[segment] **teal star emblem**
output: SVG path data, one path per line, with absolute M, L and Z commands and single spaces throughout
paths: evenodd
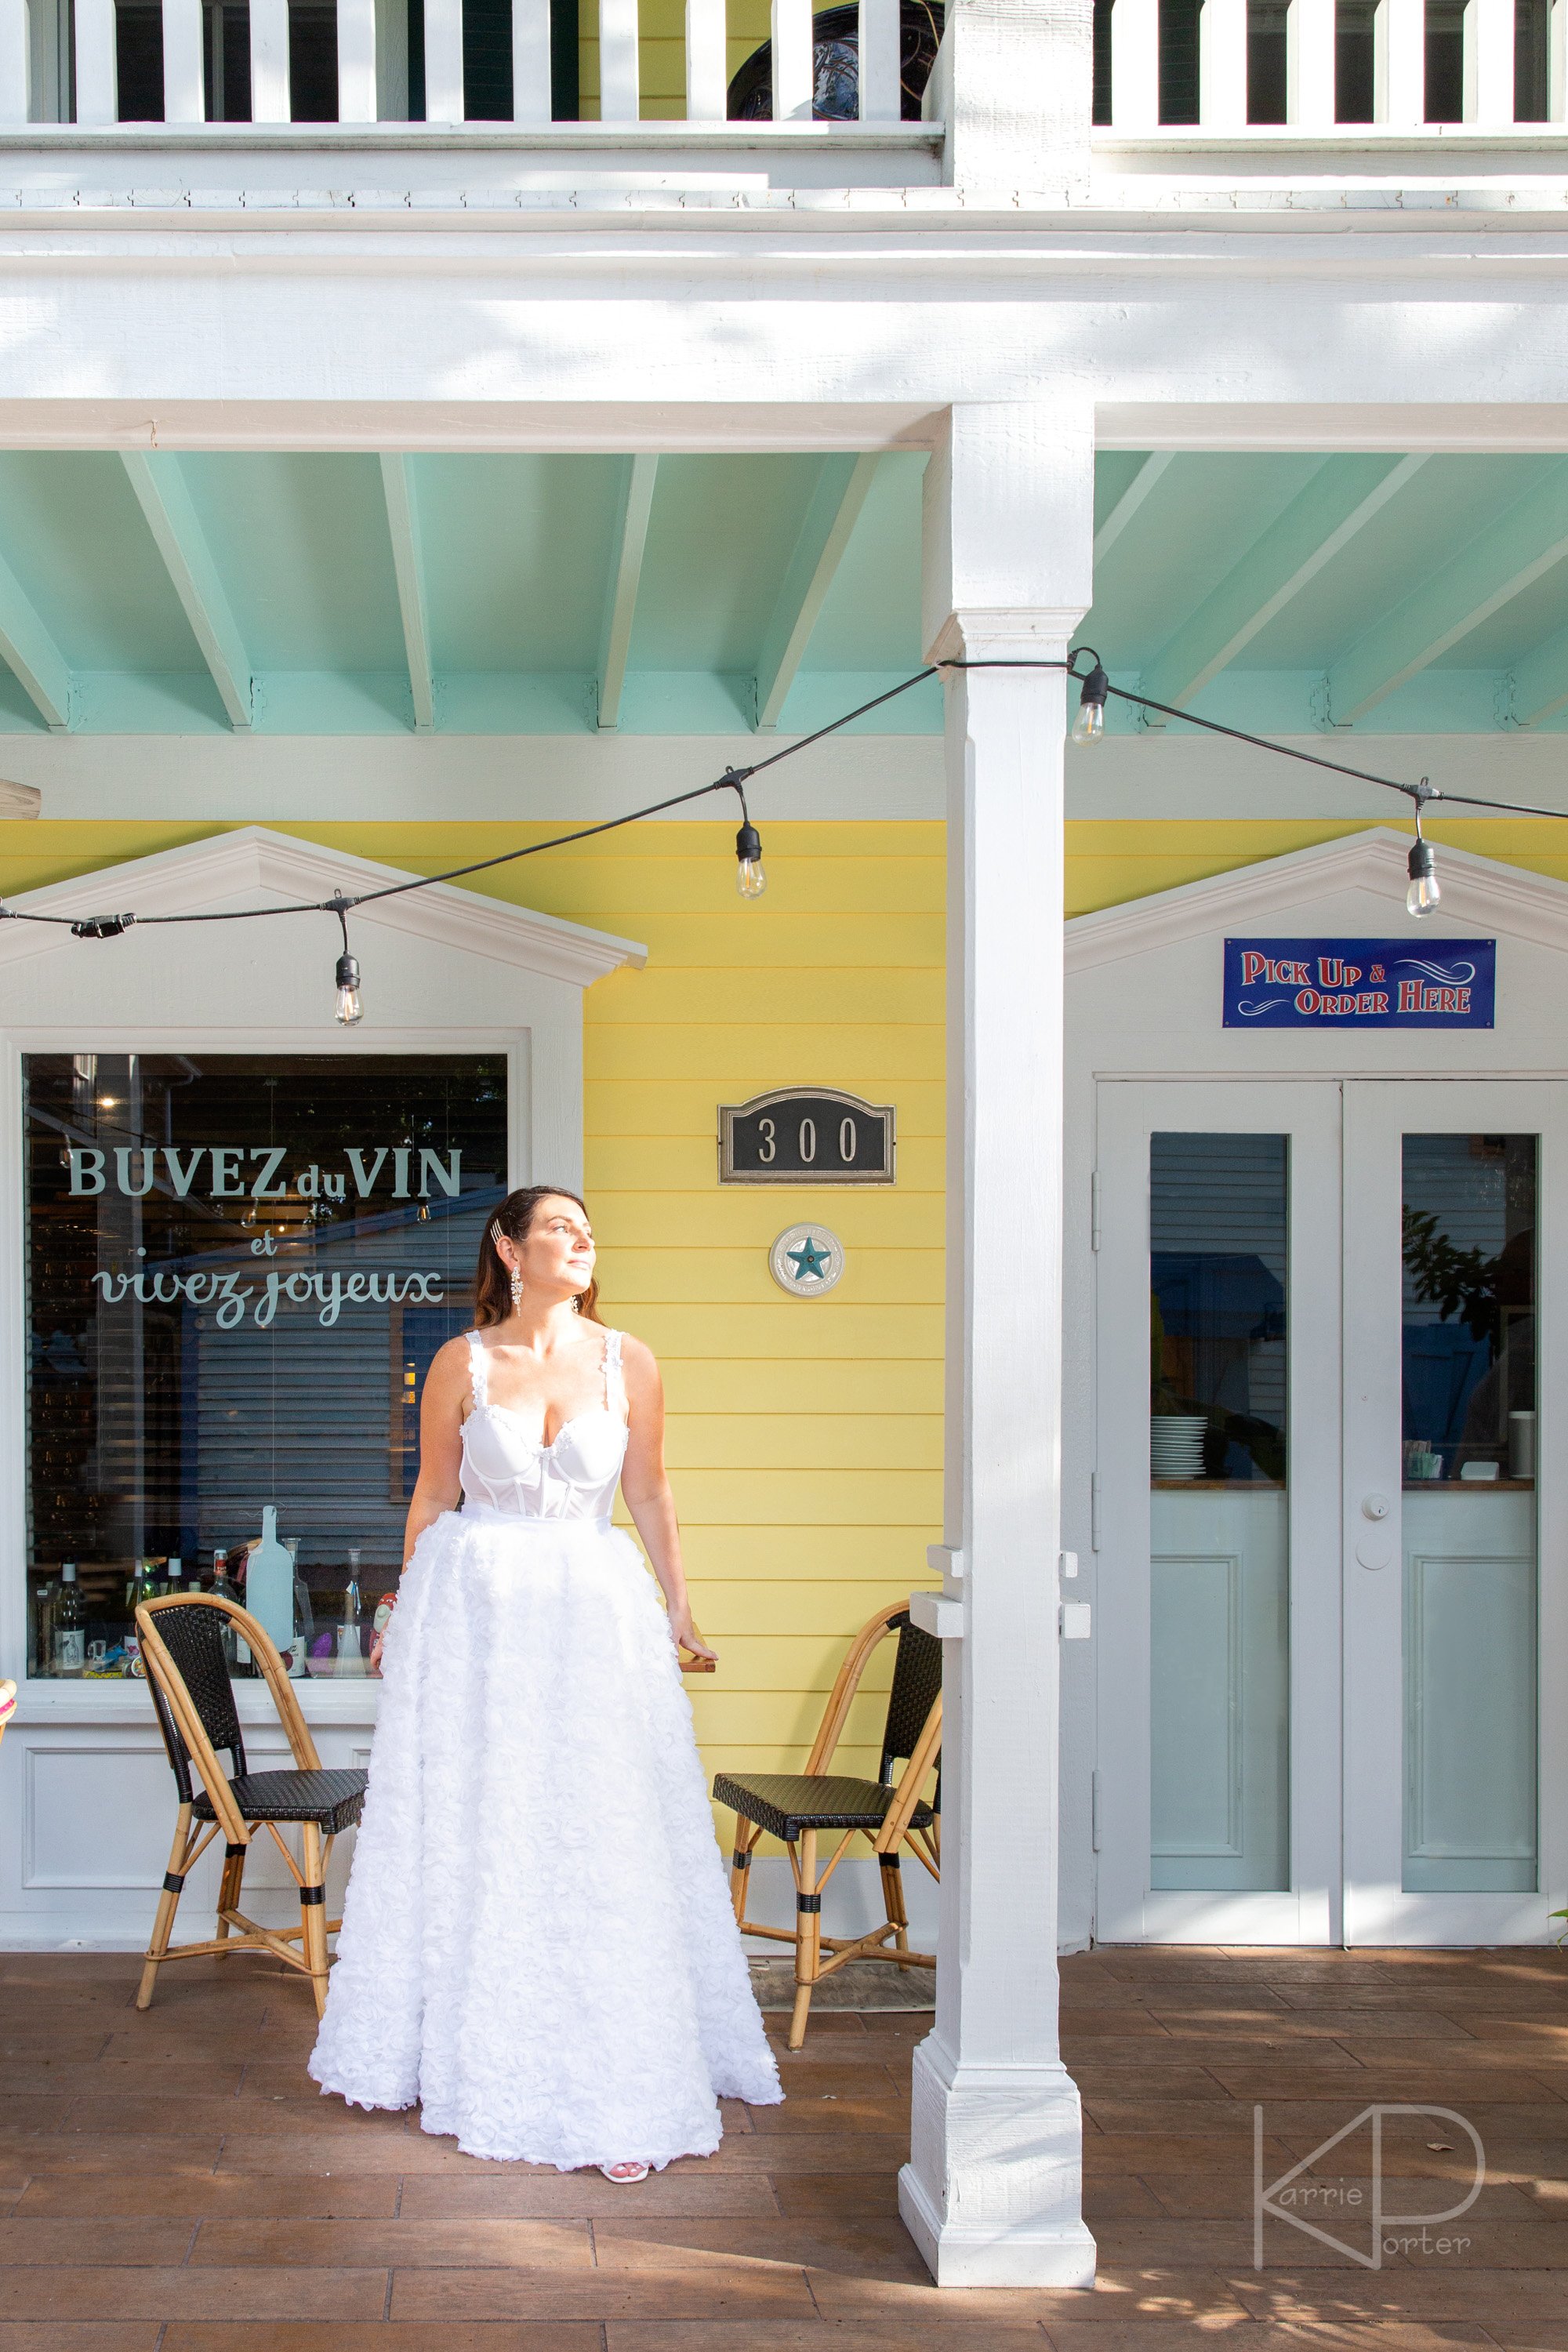
M 796 1280 L 824 1279 L 831 1261 L 831 1250 L 819 1244 L 808 1234 L 800 1249 L 784 1253 L 795 1268 Z

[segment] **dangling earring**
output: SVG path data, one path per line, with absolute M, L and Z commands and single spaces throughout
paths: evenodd
M 510 1270 L 510 1285 L 511 1309 L 515 1314 L 521 1304 L 524 1286 L 521 1270 L 514 1265 Z M 499 1258 L 500 1243 L 504 1236 L 498 1220 L 492 1222 L 490 1234 Z

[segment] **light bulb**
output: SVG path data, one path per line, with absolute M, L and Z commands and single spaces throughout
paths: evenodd
M 766 888 L 766 878 L 762 861 L 762 846 L 759 835 L 748 819 L 739 829 L 736 838 L 737 870 L 736 886 L 739 895 L 747 899 L 758 898 Z
M 1102 737 L 1104 730 L 1104 710 L 1110 687 L 1109 677 L 1097 658 L 1091 668 L 1082 678 L 1079 708 L 1072 724 L 1070 740 L 1079 744 L 1089 745 L 1098 742 Z
M 1409 884 L 1406 896 L 1407 912 L 1414 917 L 1424 917 L 1435 911 L 1440 903 L 1441 890 L 1436 877 L 1432 845 L 1423 837 L 1418 837 L 1411 847 L 1407 863 Z
M 356 959 L 346 951 L 337 960 L 335 978 L 337 993 L 336 1003 L 336 1020 L 342 1025 L 348 1026 L 357 1024 L 363 1017 L 363 1003 L 360 990 L 360 972 Z

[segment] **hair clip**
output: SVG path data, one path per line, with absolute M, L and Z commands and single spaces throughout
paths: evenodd
M 492 1220 L 490 1234 L 493 1242 L 499 1244 L 504 1237 L 499 1220 Z

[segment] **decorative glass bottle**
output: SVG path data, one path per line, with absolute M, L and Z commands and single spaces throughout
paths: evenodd
M 60 1570 L 60 1590 L 54 1613 L 52 1640 L 55 1674 L 65 1676 L 81 1676 L 85 1667 L 85 1618 L 75 1563 L 63 1562 Z

